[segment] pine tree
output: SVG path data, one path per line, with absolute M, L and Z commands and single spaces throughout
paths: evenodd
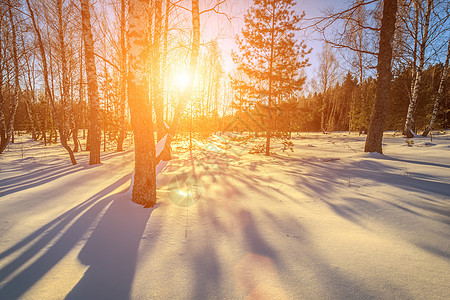
M 239 54 L 233 53 L 233 60 L 238 65 L 238 69 L 244 72 L 250 84 L 239 84 L 239 80 L 233 80 L 240 85 L 249 87 L 248 93 L 255 95 L 258 101 L 267 106 L 266 155 L 270 156 L 270 140 L 273 129 L 272 113 L 273 107 L 287 96 L 301 89 L 305 81 L 304 77 L 300 75 L 300 70 L 306 66 L 308 61 L 304 56 L 310 52 L 306 50 L 306 45 L 295 38 L 295 34 L 299 29 L 299 24 L 304 14 L 300 16 L 295 13 L 294 8 L 295 2 L 291 0 L 255 0 L 244 19 L 245 25 L 242 31 L 242 36 L 237 38 L 237 42 L 239 49 Z

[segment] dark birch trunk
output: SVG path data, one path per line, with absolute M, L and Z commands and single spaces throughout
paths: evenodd
M 0 62 L 0 145 L 3 145 L 4 141 L 5 139 L 6 141 L 6 131 L 7 133 L 6 122 L 5 117 L 3 111 L 4 100 L 3 95 L 3 63 Z M 2 39 L 5 38 L 0 33 L 0 57 L 3 57 L 3 43 Z
M 18 105 L 19 91 L 20 86 L 19 77 L 19 62 L 17 50 L 16 30 L 16 26 L 14 22 L 14 18 L 11 6 L 11 2 L 12 1 L 8 0 L 8 11 L 11 28 L 12 34 L 12 46 L 13 54 L 14 76 L 14 85 L 13 98 L 11 103 L 10 112 L 10 117 L 9 122 L 6 128 L 6 134 L 5 138 L 1 140 L 0 145 L 0 154 L 5 150 L 10 140 L 13 139 L 14 129 L 14 120 Z
M 390 90 L 392 73 L 391 72 L 392 48 L 392 44 L 395 31 L 395 25 L 397 9 L 397 0 L 384 0 L 382 22 L 380 36 L 377 72 L 377 78 L 376 97 L 365 146 L 365 152 L 375 152 L 382 153 L 382 140 L 388 114 L 388 108 L 390 97 Z

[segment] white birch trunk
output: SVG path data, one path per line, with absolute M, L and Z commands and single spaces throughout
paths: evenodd
M 413 0 L 413 3 L 415 11 L 415 16 L 413 28 L 414 40 L 413 56 L 411 68 L 411 74 L 412 72 L 411 80 L 410 99 L 410 101 L 413 94 L 416 76 L 417 66 L 417 57 L 418 37 L 418 32 L 419 14 L 420 16 L 419 5 L 418 0 Z
M 422 135 L 427 136 L 432 129 L 434 125 L 439 107 L 439 105 L 440 99 L 443 93 L 445 82 L 447 77 L 448 71 L 450 55 L 450 40 L 449 38 L 447 53 L 446 60 L 444 66 L 443 72 L 441 78 L 437 95 L 436 96 L 434 105 L 431 118 L 430 123 Z
M 149 97 L 148 63 L 149 53 L 149 40 L 148 36 L 149 20 L 149 0 L 131 0 L 129 3 L 129 30 L 128 34 L 129 46 L 129 61 L 128 86 L 128 98 L 135 143 L 135 170 L 133 178 L 132 201 L 145 207 L 153 207 L 156 202 L 156 178 L 155 147 L 153 127 L 152 106 Z
M 404 134 L 409 138 L 413 137 L 415 133 L 414 134 L 415 124 L 414 115 L 417 103 L 418 98 L 419 90 L 421 83 L 425 57 L 425 53 L 428 36 L 429 23 L 430 19 L 431 12 L 433 5 L 433 0 L 428 0 L 427 3 L 427 12 L 426 10 L 424 29 L 423 38 L 420 47 L 419 60 L 419 64 L 416 73 L 413 92 L 411 98 L 408 109 L 406 119 L 404 130 Z
M 90 126 L 89 130 L 90 148 L 89 147 L 90 155 L 89 165 L 100 164 L 101 133 L 100 124 L 100 117 L 99 113 L 100 109 L 99 102 L 99 96 L 95 61 L 94 50 L 94 44 L 90 18 L 90 11 L 89 0 L 80 0 L 81 4 L 81 12 L 85 57 L 86 75 L 88 84 L 89 114 Z

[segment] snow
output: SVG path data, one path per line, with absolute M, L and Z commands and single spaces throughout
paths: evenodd
M 244 299 L 393 299 L 450 299 L 450 131 L 427 138 L 415 137 L 413 145 L 393 132 L 385 133 L 383 154 L 363 152 L 365 137 L 354 133 L 293 133 L 294 152 L 278 152 L 272 157 L 247 153 L 254 141 L 236 141 L 227 136 L 215 136 L 206 141 L 195 141 L 196 149 L 191 155 L 182 144 L 174 146 L 174 157 L 158 177 L 158 205 L 153 209 L 145 209 L 132 203 L 129 189 L 133 163 L 133 151 L 102 153 L 102 165 L 89 166 L 87 152 L 76 153 L 79 164 L 73 167 L 66 153 L 58 144 L 45 147 L 22 136 L 0 156 L 0 299 Z

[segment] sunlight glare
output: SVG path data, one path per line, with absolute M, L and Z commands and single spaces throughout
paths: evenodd
M 186 71 L 181 71 L 177 73 L 175 77 L 175 86 L 180 90 L 184 90 L 189 85 L 191 78 L 190 74 Z

